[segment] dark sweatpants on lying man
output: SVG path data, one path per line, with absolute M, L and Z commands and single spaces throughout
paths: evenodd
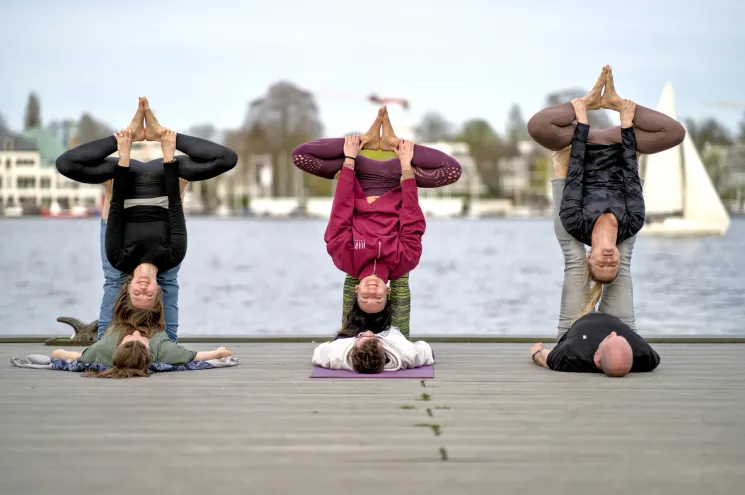
M 559 340 L 552 350 L 543 350 L 543 344 L 536 344 L 532 350 L 533 359 L 537 364 L 555 371 L 595 373 L 604 373 L 609 376 L 623 376 L 630 372 L 651 372 L 660 364 L 660 357 L 644 339 L 616 317 L 600 312 L 593 312 L 579 318 Z

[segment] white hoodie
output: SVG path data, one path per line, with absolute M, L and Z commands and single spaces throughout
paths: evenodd
M 393 371 L 430 365 L 434 364 L 434 356 L 430 345 L 423 341 L 411 342 L 395 326 L 377 335 L 381 340 L 387 359 L 384 371 Z M 323 343 L 317 346 L 313 354 L 312 361 L 314 365 L 329 369 L 340 369 L 353 371 L 350 355 L 357 338 L 351 337 Z

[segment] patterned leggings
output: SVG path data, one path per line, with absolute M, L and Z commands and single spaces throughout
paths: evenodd
M 391 293 L 392 325 L 398 328 L 406 338 L 409 338 L 410 310 L 411 299 L 409 285 L 409 273 L 399 279 L 390 281 Z M 345 324 L 348 313 L 356 296 L 355 291 L 355 286 L 359 283 L 359 279 L 346 275 L 344 284 L 343 303 L 342 326 Z

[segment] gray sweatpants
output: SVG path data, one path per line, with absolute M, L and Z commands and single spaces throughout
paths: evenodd
M 587 275 L 587 257 L 585 245 L 570 235 L 563 226 L 559 217 L 559 212 L 565 181 L 564 177 L 552 179 L 553 213 L 554 230 L 564 257 L 564 275 L 558 329 L 559 338 L 570 328 L 572 322 L 587 304 L 589 297 L 590 281 Z M 637 236 L 636 235 L 618 244 L 620 258 L 619 275 L 613 283 L 604 285 L 603 292 L 598 310 L 617 317 L 636 332 L 633 302 L 633 287 L 630 266 L 634 244 Z

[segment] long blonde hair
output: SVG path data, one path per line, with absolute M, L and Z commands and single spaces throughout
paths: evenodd
M 573 320 L 572 324 L 582 317 L 594 311 L 601 298 L 604 284 L 594 279 L 589 263 L 586 264 L 586 283 L 590 284 L 589 298 L 586 305 L 580 313 Z
M 568 165 L 571 152 L 571 145 L 570 145 L 560 150 L 555 151 L 551 151 L 550 155 L 553 165 L 554 177 L 565 178 L 568 172 Z

